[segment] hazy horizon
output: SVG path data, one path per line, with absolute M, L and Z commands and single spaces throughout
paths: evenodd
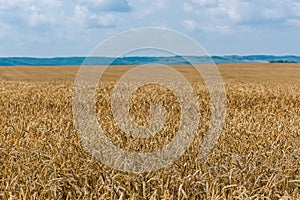
M 95 56 L 85 57 L 65 57 L 45 58 L 23 57 L 16 57 L 0 58 L 0 66 L 50 66 L 87 65 L 140 65 L 152 63 L 152 64 L 157 63 L 167 65 L 184 65 L 191 64 L 191 62 L 199 64 L 213 63 L 220 64 L 226 64 L 259 63 L 300 63 L 300 56 L 284 56 L 262 55 L 257 55 L 243 56 L 233 55 L 231 56 L 166 56 L 146 56 L 104 57 Z
M 42 59 L 46 59 L 65 58 L 83 58 L 94 57 L 92 56 L 79 55 L 61 56 L 46 56 L 42 57 L 34 56 L 1 56 L 0 54 L 0 58 L 27 58 Z M 299 55 L 279 54 L 278 55 L 272 54 L 247 54 L 243 55 L 237 54 L 225 54 L 223 55 L 209 55 L 209 57 L 226 57 L 237 56 L 241 57 L 256 56 L 265 56 L 284 57 L 290 57 L 288 56 L 295 57 L 300 57 L 300 53 Z M 144 57 L 155 58 L 162 57 L 166 58 L 171 57 L 176 57 L 176 54 L 175 56 L 171 55 L 132 55 L 128 56 L 125 56 L 120 58 L 125 58 Z M 183 57 L 201 57 L 203 56 L 185 55 L 180 55 Z M 97 56 L 95 57 L 102 58 L 117 58 L 115 57 L 107 57 Z

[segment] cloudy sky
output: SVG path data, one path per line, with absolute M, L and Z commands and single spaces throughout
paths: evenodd
M 173 29 L 184 33 L 193 38 L 203 46 L 211 55 L 223 55 L 238 54 L 242 55 L 255 54 L 300 55 L 300 0 L 295 0 L 0 0 L 0 57 L 11 56 L 51 57 L 56 56 L 85 56 L 99 43 L 109 37 L 121 32 L 135 28 L 148 27 L 161 27 Z

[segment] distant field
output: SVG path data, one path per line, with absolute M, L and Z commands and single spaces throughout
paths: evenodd
M 189 79 L 198 98 L 201 115 L 198 127 L 198 136 L 187 151 L 172 165 L 154 172 L 139 174 L 125 173 L 105 166 L 83 150 L 73 121 L 72 106 L 73 83 L 79 67 L 0 67 L 0 200 L 5 199 L 300 199 L 300 64 L 231 64 L 218 66 L 225 83 L 227 95 L 227 113 L 224 128 L 216 146 L 209 156 L 198 161 L 197 156 L 209 125 L 211 114 L 209 94 L 200 77 L 190 67 L 178 66 L 173 67 Z M 167 112 L 169 119 L 165 130 L 149 139 L 137 139 L 121 131 L 114 122 L 110 107 L 111 94 L 115 81 L 125 72 L 129 70 L 130 66 L 112 67 L 107 71 L 98 88 L 96 107 L 99 123 L 111 140 L 122 149 L 145 152 L 159 148 L 175 137 L 181 109 L 170 93 L 152 85 L 133 94 L 130 114 L 141 123 L 147 124 L 148 106 L 154 102 L 173 108 Z M 164 95 L 158 101 L 154 96 Z
M 218 66 L 223 79 L 227 82 L 234 81 L 234 82 L 245 83 L 280 84 L 293 84 L 300 85 L 300 64 L 223 64 Z M 13 66 L 11 67 L 0 67 L 0 80 L 14 80 L 47 81 L 66 80 L 71 81 L 75 80 L 75 77 L 79 68 L 78 66 L 60 66 L 38 67 L 37 66 L 31 67 L 26 67 L 22 66 L 18 67 Z M 113 66 L 105 78 L 109 80 L 109 79 L 113 79 L 128 70 L 132 68 L 131 66 Z M 173 67 L 183 74 L 189 76 L 189 79 L 193 81 L 198 81 L 199 78 L 196 73 L 192 73 L 193 71 L 192 67 L 180 66 Z

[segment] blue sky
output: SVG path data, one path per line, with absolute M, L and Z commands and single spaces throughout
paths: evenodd
M 242 55 L 255 54 L 300 55 L 300 0 L 294 0 L 174 0 L 0 0 L 0 57 L 15 56 L 49 57 L 60 56 L 86 56 L 98 43 L 115 34 L 135 28 L 148 27 L 161 27 L 173 29 L 184 33 L 198 41 L 211 55 L 224 55 L 237 54 Z

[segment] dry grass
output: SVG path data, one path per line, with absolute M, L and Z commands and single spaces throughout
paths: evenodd
M 300 199 L 300 105 L 299 72 L 300 67 L 296 65 L 278 66 L 271 70 L 270 65 L 264 66 L 243 66 L 232 65 L 220 67 L 221 73 L 225 76 L 227 97 L 227 115 L 224 129 L 214 150 L 209 156 L 201 160 L 195 159 L 201 146 L 201 139 L 207 129 L 210 116 L 208 92 L 202 83 L 193 82 L 193 86 L 197 94 L 201 108 L 201 121 L 199 125 L 199 136 L 188 150 L 178 161 L 164 169 L 154 172 L 137 175 L 118 171 L 104 166 L 83 150 L 73 123 L 71 103 L 74 67 L 66 76 L 61 72 L 52 72 L 61 77 L 47 81 L 26 81 L 22 78 L 3 78 L 0 82 L 0 156 L 0 199 L 141 199 L 281 199 Z M 120 76 L 120 68 L 118 73 L 108 72 L 108 80 L 103 80 L 99 85 L 99 90 L 108 93 L 99 93 L 106 101 L 96 101 L 99 114 L 107 112 L 109 96 L 114 80 Z M 138 151 L 148 151 L 141 145 L 132 145 L 135 141 L 116 131 L 122 138 L 111 134 L 110 138 L 121 147 Z M 170 140 L 165 138 L 168 131 L 157 136 L 158 143 L 150 148 L 156 149 Z M 132 110 L 137 120 L 143 123 L 148 120 L 141 112 L 136 112 L 133 105 Z M 137 92 L 133 98 L 133 103 L 141 103 L 141 93 Z M 182 68 L 177 69 L 187 76 L 192 73 Z M 176 126 L 169 125 L 171 138 Z M 274 75 L 274 71 L 284 71 L 289 67 L 288 72 Z M 154 142 L 145 140 L 140 143 L 145 144 Z M 172 100 L 164 103 L 176 105 Z M 13 77 L 6 70 L 6 77 Z M 176 123 L 176 116 L 170 123 Z M 243 74 L 251 68 L 251 73 Z M 102 123 L 112 123 L 112 120 Z

